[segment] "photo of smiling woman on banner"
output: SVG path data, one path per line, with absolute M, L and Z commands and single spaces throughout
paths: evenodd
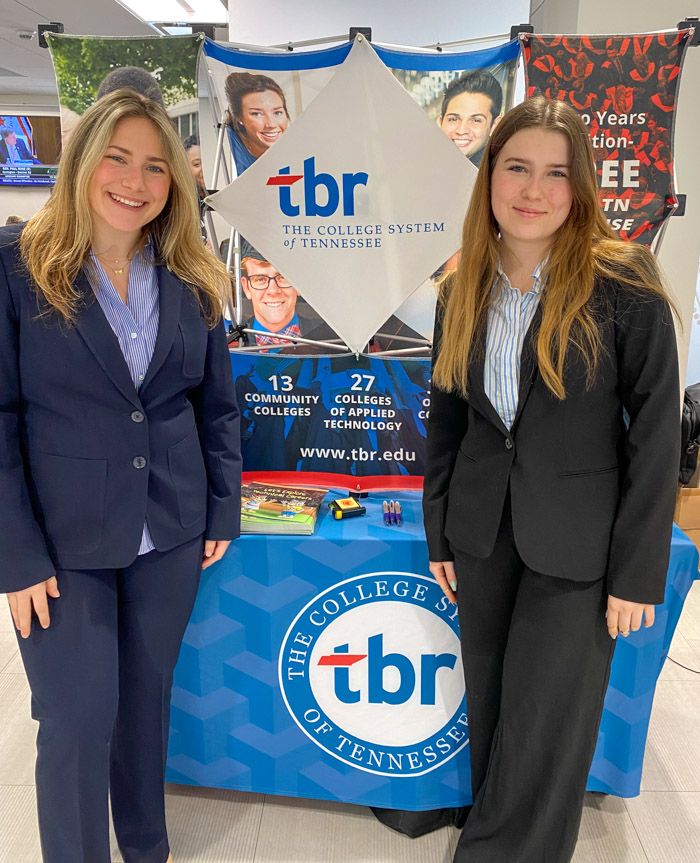
M 270 76 L 259 74 L 232 72 L 225 79 L 225 90 L 228 107 L 227 121 L 229 140 L 237 171 L 239 175 L 251 165 L 279 139 L 289 126 L 290 118 L 285 95 L 281 87 Z

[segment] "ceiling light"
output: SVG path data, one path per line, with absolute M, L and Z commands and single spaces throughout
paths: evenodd
M 228 17 L 227 10 L 221 0 L 115 0 L 137 17 L 146 22 L 158 22 L 205 23 L 226 24 Z

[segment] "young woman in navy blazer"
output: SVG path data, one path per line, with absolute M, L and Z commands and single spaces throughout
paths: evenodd
M 230 284 L 227 272 L 201 242 L 196 194 L 183 146 L 163 107 L 120 89 L 87 109 L 64 147 L 55 188 L 46 206 L 23 227 L 0 230 L 0 590 L 7 592 L 32 693 L 32 714 L 39 722 L 36 777 L 41 844 L 44 863 L 109 863 L 108 799 L 110 795 L 116 835 L 125 863 L 163 863 L 171 858 L 165 825 L 163 789 L 173 669 L 196 594 L 200 571 L 219 558 L 239 531 L 240 479 L 238 415 L 221 313 Z
M 595 168 L 587 130 L 570 106 L 538 97 L 513 108 L 494 131 L 482 162 L 465 221 L 461 259 L 438 304 L 423 510 L 432 571 L 448 597 L 458 604 L 470 731 L 473 802 L 455 854 L 455 863 L 567 863 L 573 855 L 616 637 L 653 624 L 655 604 L 663 602 L 679 455 L 679 390 L 674 328 L 670 306 L 653 256 L 644 248 L 617 240 L 599 208 Z

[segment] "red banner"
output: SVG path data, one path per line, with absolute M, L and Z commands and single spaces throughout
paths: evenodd
M 673 136 L 678 87 L 684 54 L 693 30 L 682 30 L 635 35 L 570 36 L 522 34 L 527 96 L 542 94 L 551 99 L 565 101 L 575 108 L 589 128 L 597 167 L 600 203 L 610 224 L 621 238 L 652 246 L 665 221 L 677 207 L 673 165 Z

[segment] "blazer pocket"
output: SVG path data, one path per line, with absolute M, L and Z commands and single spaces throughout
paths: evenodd
M 466 452 L 460 447 L 459 451 L 459 455 L 460 455 L 466 460 L 470 462 L 476 462 L 479 460 L 475 456 Z
M 561 472 L 559 476 L 566 478 L 570 478 L 590 476 L 612 473 L 618 471 L 618 465 L 616 464 L 611 466 L 596 468 L 583 469 Z
M 102 541 L 107 481 L 107 470 L 108 464 L 106 459 L 85 459 L 30 451 L 28 455 L 30 477 L 39 511 L 37 515 L 49 542 L 59 554 L 88 554 L 97 550 Z
M 186 378 L 203 378 L 208 339 L 208 333 L 205 321 L 201 316 L 181 318 L 178 324 L 183 346 L 182 375 Z
M 185 438 L 168 449 L 168 465 L 172 482 L 175 488 L 178 504 L 180 521 L 183 528 L 190 528 L 200 520 L 204 521 L 206 517 L 208 484 L 205 466 L 196 426 Z

